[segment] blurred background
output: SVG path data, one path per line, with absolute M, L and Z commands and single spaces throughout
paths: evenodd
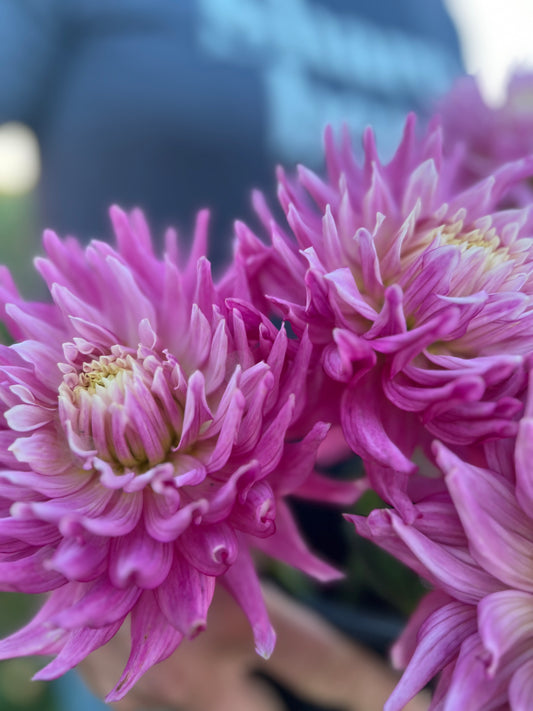
M 259 187 L 274 197 L 274 165 L 279 162 L 289 167 L 300 161 L 319 171 L 323 125 L 348 123 L 356 141 L 366 124 L 374 125 L 382 154 L 390 153 L 399 138 L 406 113 L 411 110 L 427 115 L 433 102 L 464 70 L 478 76 L 485 98 L 495 104 L 503 100 L 506 80 L 513 69 L 533 67 L 533 46 L 530 40 L 533 12 L 530 0 L 446 0 L 428 0 L 166 0 L 0 0 L 0 262 L 9 265 L 22 292 L 32 297 L 42 293 L 31 266 L 44 226 L 86 241 L 93 237 L 110 238 L 106 209 L 114 201 L 126 208 L 141 205 L 158 235 L 171 223 L 187 236 L 198 208 L 212 207 L 211 256 L 218 267 L 229 257 L 233 219 L 253 220 L 248 199 L 251 187 Z M 363 541 L 343 547 L 342 531 L 337 539 L 314 541 L 316 547 L 351 569 L 348 581 L 334 592 L 340 617 L 347 606 L 376 599 L 400 615 L 408 615 L 415 601 L 413 578 L 387 557 Z M 5 711 L 71 711 L 69 699 L 71 680 L 54 685 L 27 682 L 40 660 L 15 660 L 0 663 L 0 710 Z M 0 595 L 0 631 L 3 636 L 26 620 L 39 602 L 10 594 Z M 313 597 L 307 580 L 279 567 L 269 572 L 297 595 Z M 77 695 L 76 711 L 95 708 L 89 698 Z M 302 521 L 316 520 L 316 512 L 302 512 Z M 326 516 L 321 530 L 334 530 Z M 369 501 L 361 501 L 358 511 L 364 513 Z

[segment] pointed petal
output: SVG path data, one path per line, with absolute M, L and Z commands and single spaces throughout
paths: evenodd
M 115 687 L 106 698 L 106 703 L 119 702 L 147 670 L 159 662 L 169 657 L 179 645 L 183 636 L 172 626 L 161 612 L 152 591 L 145 591 L 135 607 L 131 616 L 131 653 L 123 673 L 120 679 Z
M 434 611 L 419 630 L 417 647 L 400 681 L 384 706 L 384 711 L 399 711 L 441 670 L 458 655 L 462 643 L 465 639 L 476 631 L 476 607 L 453 601 Z
M 166 579 L 155 591 L 155 596 L 160 609 L 170 624 L 186 637 L 192 638 L 206 627 L 208 610 L 211 603 L 215 587 L 215 577 L 205 575 L 185 561 L 181 555 L 175 553 L 173 565 Z
M 221 578 L 223 584 L 233 596 L 243 610 L 251 624 L 255 641 L 255 647 L 258 654 L 266 659 L 270 657 L 274 648 L 276 636 L 269 619 L 258 578 L 252 560 L 245 544 L 239 546 L 239 553 L 235 562 Z

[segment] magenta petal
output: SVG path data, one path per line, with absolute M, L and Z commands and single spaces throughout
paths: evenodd
M 260 537 L 267 537 L 273 534 L 275 530 L 276 507 L 274 495 L 270 486 L 265 481 L 259 481 L 252 485 L 245 494 L 239 497 L 231 513 L 231 521 L 234 526 L 245 533 Z
M 419 691 L 442 669 L 459 653 L 460 646 L 465 639 L 476 631 L 476 612 L 475 607 L 458 602 L 450 602 L 432 613 L 419 630 L 417 647 L 400 681 L 384 706 L 384 711 L 400 711 L 411 698 Z
M 341 417 L 344 434 L 353 451 L 364 459 L 372 459 L 385 466 L 399 472 L 412 473 L 417 468 L 394 443 L 385 431 L 383 413 L 386 403 L 381 401 L 379 394 L 379 385 L 376 379 L 368 377 L 362 380 L 353 388 L 347 388 L 343 396 L 341 408 Z
M 529 660 L 522 665 L 515 673 L 512 678 L 509 687 L 509 700 L 512 711 L 530 711 L 531 705 L 531 700 L 533 697 L 533 660 Z
M 121 494 L 111 509 L 97 518 L 85 517 L 81 520 L 81 524 L 89 531 L 97 535 L 114 537 L 121 536 L 128 534 L 134 529 L 142 514 L 143 498 L 142 493 Z
M 29 304 L 23 304 L 17 305 L 13 303 L 6 305 L 5 309 L 6 313 L 16 324 L 19 328 L 28 338 L 45 343 L 60 343 L 65 335 L 64 331 L 52 322 L 57 320 L 57 314 L 53 314 L 53 318 L 44 318 L 31 313 L 31 308 Z M 49 316 L 52 315 L 49 311 Z
M 472 711 L 500 711 L 501 707 L 506 708 L 508 679 L 504 676 L 489 677 L 487 671 L 486 654 L 477 634 L 474 634 L 463 642 L 455 667 L 443 707 L 445 711 L 453 711 L 457 709 L 468 709 Z
M 461 549 L 456 550 L 452 547 L 437 544 L 422 534 L 415 527 L 406 525 L 395 516 L 392 520 L 393 527 L 400 538 L 427 569 L 430 575 L 437 580 L 441 588 L 449 594 L 465 603 L 475 603 L 487 594 L 494 592 L 501 588 L 501 584 L 484 571 L 468 560 Z
M 468 537 L 472 554 L 486 570 L 510 586 L 533 592 L 533 580 L 531 574 L 531 558 L 530 553 L 533 542 L 533 527 L 516 500 L 513 487 L 505 479 L 488 471 L 469 466 L 459 460 L 441 446 L 438 450 L 438 461 L 447 472 L 446 481 L 460 518 Z
M 188 562 L 202 573 L 209 576 L 217 576 L 222 574 L 235 562 L 238 552 L 238 545 L 235 533 L 228 524 L 222 522 L 217 524 L 207 525 L 192 525 L 182 534 L 179 540 L 179 550 Z
M 416 520 L 410 525 L 405 524 L 395 512 L 387 509 L 376 509 L 366 518 L 345 514 L 346 519 L 353 522 L 358 533 L 372 540 L 452 597 L 468 604 L 475 604 L 486 595 L 501 589 L 501 583 L 479 568 L 463 548 L 437 543 L 421 533 L 415 526 Z
M 205 490 L 206 496 L 210 494 L 212 497 L 206 505 L 206 510 L 202 517 L 203 522 L 209 524 L 221 522 L 229 516 L 238 498 L 245 498 L 247 492 L 254 483 L 262 478 L 262 472 L 257 461 L 253 460 L 240 467 L 230 475 L 225 483 L 217 490 L 211 491 L 213 482 L 207 480 Z
M 515 459 L 517 486 L 517 498 L 521 506 L 527 513 L 530 518 L 533 518 L 533 479 L 532 475 L 533 459 L 533 417 L 529 414 L 520 421 L 518 433 L 516 440 Z M 530 384 L 530 393 L 533 389 Z
M 224 417 L 222 426 L 214 449 L 206 463 L 207 471 L 215 471 L 223 467 L 229 459 L 233 447 L 238 436 L 238 432 L 246 402 L 242 394 L 239 390 L 235 390 L 229 407 Z
M 341 267 L 327 274 L 325 278 L 333 285 L 339 297 L 345 305 L 350 307 L 355 313 L 373 322 L 378 316 L 376 310 L 370 305 L 366 301 L 361 295 L 353 276 L 348 267 Z
M 61 473 L 72 466 L 72 457 L 67 449 L 64 445 L 60 448 L 56 438 L 51 431 L 42 430 L 25 437 L 17 439 L 10 448 L 19 462 L 25 463 L 29 464 L 34 471 L 45 475 L 50 474 L 52 475 Z
M 180 644 L 182 636 L 168 621 L 162 614 L 152 591 L 145 591 L 135 607 L 131 616 L 131 653 L 123 673 L 118 683 L 106 698 L 107 703 L 118 701 L 130 690 L 144 673 L 154 665 L 170 656 Z
M 205 383 L 203 374 L 199 371 L 195 371 L 189 379 L 185 406 L 183 426 L 181 437 L 179 445 L 180 449 L 184 449 L 194 441 L 198 435 L 201 426 L 204 422 L 212 420 L 212 415 L 207 404 L 205 397 Z
M 34 680 L 49 680 L 57 678 L 76 666 L 80 662 L 92 652 L 104 645 L 118 632 L 124 620 L 96 629 L 82 628 L 70 632 L 61 650 L 57 655 L 54 660 L 34 675 Z
M 39 593 L 51 591 L 65 584 L 65 577 L 61 574 L 48 568 L 46 564 L 51 558 L 53 551 L 52 547 L 43 547 L 28 555 L 12 561 L 0 561 L 0 590 L 12 592 Z
M 246 547 L 240 545 L 238 557 L 235 562 L 222 577 L 221 581 L 233 596 L 246 615 L 252 627 L 255 641 L 255 647 L 258 654 L 266 659 L 270 657 L 275 646 L 276 636 L 269 619 L 263 598 L 259 581 L 250 555 Z
M 365 467 L 370 487 L 374 489 L 383 500 L 393 505 L 396 510 L 406 523 L 412 523 L 418 514 L 407 492 L 411 473 L 399 471 L 379 464 L 374 461 L 365 462 Z
M 268 479 L 269 484 L 278 496 L 283 496 L 289 494 L 303 486 L 313 471 L 318 449 L 329 431 L 329 426 L 319 421 L 300 442 L 292 442 L 286 443 L 279 464 L 270 475 Z
M 489 672 L 497 669 L 500 659 L 510 650 L 525 641 L 533 642 L 533 595 L 519 590 L 506 590 L 486 596 L 479 604 L 479 633 L 485 647 L 491 654 L 491 662 Z
M 170 516 L 166 508 L 167 501 L 160 501 L 158 496 L 153 498 L 149 497 L 147 501 L 143 514 L 147 532 L 151 536 L 156 540 L 162 542 L 168 542 L 176 540 L 188 527 L 197 517 L 201 517 L 203 513 L 207 512 L 209 508 L 207 500 L 203 499 L 193 502 L 184 506 Z
M 112 326 L 111 330 L 118 334 L 125 344 L 135 344 L 138 338 L 138 328 L 141 321 L 146 318 L 152 324 L 157 327 L 157 320 L 154 308 L 150 301 L 142 292 L 131 271 L 116 258 L 109 256 L 106 261 L 110 274 L 117 290 L 117 304 L 128 304 L 128 309 L 117 309 L 117 314 L 112 320 Z
M 187 563 L 177 552 L 174 557 L 173 565 L 166 579 L 155 591 L 155 596 L 160 609 L 170 624 L 186 637 L 191 638 L 206 627 L 207 621 L 207 613 L 211 603 L 215 587 L 215 578 L 201 573 L 194 567 Z
M 110 326 L 109 321 L 102 323 L 102 316 L 97 309 L 79 297 L 65 286 L 56 283 L 51 286 L 51 293 L 54 301 L 62 313 L 65 319 L 72 317 L 79 318 L 90 323 L 102 325 L 107 328 Z
M 107 569 L 107 559 L 109 548 L 109 540 L 87 535 L 86 537 L 64 538 L 57 548 L 55 553 L 48 563 L 49 568 L 57 571 L 70 580 L 86 581 L 93 580 Z
M 273 471 L 278 464 L 282 456 L 286 432 L 292 420 L 295 406 L 294 396 L 291 395 L 282 407 L 280 408 L 279 413 L 273 422 L 265 429 L 256 449 L 256 457 L 260 463 L 262 470 L 265 475 Z
M 72 630 L 81 627 L 100 628 L 124 619 L 134 606 L 142 592 L 139 588 L 133 586 L 123 589 L 115 588 L 106 578 L 100 578 L 74 605 L 66 606 L 51 618 L 51 624 L 63 629 Z
M 376 364 L 376 355 L 370 343 L 346 329 L 336 328 L 333 332 L 333 342 L 325 347 L 322 358 L 323 370 L 333 379 L 345 383 L 349 383 L 353 386 L 361 378 Z
M 162 543 L 150 537 L 141 527 L 128 535 L 112 540 L 109 556 L 109 574 L 111 582 L 118 588 L 126 588 L 132 585 L 146 589 L 154 589 L 165 580 L 172 564 L 173 558 L 173 548 L 171 543 Z
M 447 595 L 439 591 L 431 591 L 422 598 L 416 609 L 411 615 L 400 636 L 394 644 L 391 650 L 391 661 L 396 669 L 402 669 L 406 667 L 414 654 L 418 643 L 418 638 L 419 632 L 423 624 L 433 613 L 442 608 L 453 600 Z

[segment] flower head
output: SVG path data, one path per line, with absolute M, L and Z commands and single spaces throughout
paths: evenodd
M 393 510 L 373 511 L 367 519 L 349 516 L 358 532 L 388 550 L 428 580 L 434 588 L 421 602 L 393 651 L 393 661 L 406 671 L 385 707 L 386 711 L 399 711 L 411 697 L 434 677 L 441 674 L 431 708 L 446 711 L 463 708 L 479 711 L 508 708 L 512 711 L 528 708 L 533 690 L 533 572 L 531 566 L 531 551 L 533 544 L 533 523 L 530 492 L 524 492 L 524 480 L 531 480 L 530 438 L 531 402 L 516 441 L 501 441 L 486 447 L 484 467 L 457 456 L 439 442 L 434 445 L 437 463 L 443 473 L 446 489 L 426 494 L 415 501 L 416 519 L 409 525 Z M 511 465 L 515 446 L 516 469 Z
M 348 444 L 365 460 L 372 483 L 385 499 L 400 506 L 405 482 L 415 468 L 410 459 L 415 444 L 428 446 L 432 435 L 456 446 L 514 434 L 526 380 L 525 357 L 531 352 L 533 327 L 533 216 L 530 209 L 504 211 L 498 208 L 510 185 L 533 173 L 533 157 L 504 165 L 491 176 L 465 191 L 454 190 L 457 162 L 442 155 L 440 128 L 434 127 L 418 139 L 412 116 L 407 122 L 404 137 L 391 163 L 381 164 L 370 129 L 365 135 L 363 165 L 356 162 L 346 134 L 338 148 L 329 131 L 326 135 L 327 180 L 323 180 L 303 167 L 294 180 L 279 172 L 279 197 L 291 230 L 284 230 L 275 222 L 261 197 L 256 197 L 257 210 L 271 233 L 271 245 L 265 246 L 242 224 L 237 229 L 237 262 L 252 299 L 266 309 L 265 292 L 272 307 L 288 319 L 297 334 L 309 333 L 328 377 L 342 385 L 340 417 Z M 406 516 L 409 502 L 403 501 Z
M 510 78 L 505 99 L 501 106 L 491 107 L 487 105 L 481 95 L 479 87 L 473 77 L 461 77 L 446 95 L 439 100 L 438 109 L 443 125 L 445 151 L 450 154 L 459 149 L 462 153 L 456 180 L 465 187 L 490 175 L 505 162 L 522 158 L 533 152 L 533 75 L 529 73 L 517 73 Z M 516 184 L 506 197 L 506 204 L 526 205 L 531 202 L 532 192 L 530 179 Z
M 326 481 L 313 472 L 315 453 L 328 427 L 303 417 L 310 346 L 306 338 L 297 343 L 253 309 L 225 305 L 212 280 L 205 252 L 207 214 L 199 214 L 193 248 L 186 265 L 180 267 L 175 233 L 167 233 L 164 259 L 155 256 L 147 226 L 139 211 L 128 217 L 115 207 L 111 212 L 118 248 L 96 241 L 83 250 L 75 240 L 60 241 L 51 231 L 44 235 L 47 258 L 35 262 L 53 298 L 46 304 L 24 302 L 4 270 L 0 294 L 8 326 L 18 343 L 0 348 L 0 393 L 4 415 L 0 478 L 0 584 L 3 590 L 53 593 L 29 625 L 0 643 L 0 658 L 30 654 L 53 654 L 56 658 L 36 675 L 43 680 L 59 676 L 112 637 L 131 614 L 131 656 L 110 700 L 122 697 L 146 669 L 171 654 L 184 638 L 203 630 L 217 579 L 232 593 L 251 621 L 258 653 L 269 656 L 276 638 L 268 620 L 250 553 L 253 546 L 326 581 L 338 573 L 310 553 L 300 537 L 285 499 L 288 493 L 344 503 L 354 498 L 354 486 Z

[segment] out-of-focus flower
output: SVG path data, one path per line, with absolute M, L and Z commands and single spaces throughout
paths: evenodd
M 466 187 L 492 174 L 503 163 L 524 157 L 533 152 L 533 75 L 529 73 L 520 73 L 512 76 L 507 87 L 506 99 L 499 107 L 489 107 L 482 98 L 478 84 L 473 77 L 463 77 L 458 80 L 450 92 L 440 99 L 437 109 L 442 119 L 445 152 L 451 154 L 459 150 L 461 156 L 456 179 L 461 186 Z M 525 205 L 530 203 L 533 196 L 531 179 L 516 184 L 506 197 L 506 204 Z
M 459 709 L 474 711 L 510 710 L 524 711 L 530 707 L 533 696 L 533 570 L 531 564 L 533 541 L 533 523 L 530 490 L 526 495 L 520 481 L 531 480 L 530 441 L 518 436 L 516 443 L 516 474 L 512 466 L 512 448 L 505 440 L 492 447 L 487 457 L 493 468 L 475 466 L 461 459 L 440 444 L 435 444 L 436 458 L 448 490 L 426 495 L 416 502 L 417 517 L 410 526 L 393 510 L 373 511 L 367 519 L 349 516 L 360 534 L 371 539 L 406 563 L 432 584 L 435 589 L 423 599 L 393 651 L 393 659 L 399 668 L 407 667 L 403 677 L 385 707 L 386 711 L 399 711 L 409 698 L 440 672 L 440 677 L 431 706 L 431 710 L 452 711 Z M 529 404 L 527 414 L 521 424 L 521 434 L 526 435 L 530 428 L 533 409 Z
M 205 253 L 207 214 L 199 214 L 194 244 L 186 266 L 179 268 L 176 234 L 168 232 L 164 260 L 155 257 L 147 225 L 139 211 L 129 217 L 117 209 L 111 211 L 118 249 L 96 240 L 83 250 L 73 238 L 62 242 L 50 231 L 43 240 L 48 257 L 35 262 L 50 290 L 52 303 L 28 303 L 19 296 L 6 270 L 2 274 L 1 300 L 5 305 L 5 318 L 17 343 L 0 349 L 0 392 L 6 424 L 0 433 L 0 589 L 36 593 L 54 591 L 28 626 L 0 643 L 0 658 L 33 654 L 56 655 L 36 677 L 46 680 L 61 675 L 111 638 L 131 613 L 131 654 L 121 679 L 107 699 L 120 699 L 149 667 L 170 655 L 183 639 L 203 630 L 217 578 L 232 593 L 251 621 L 258 653 L 268 657 L 275 642 L 249 549 L 255 547 L 326 581 L 338 576 L 337 572 L 311 554 L 300 537 L 285 499 L 288 494 L 346 503 L 354 498 L 354 485 L 328 481 L 313 472 L 316 451 L 328 428 L 319 421 L 307 426 L 300 416 L 305 411 L 310 345 L 308 339 L 293 340 L 250 306 L 244 315 L 235 307 L 226 307 L 213 283 Z
M 533 172 L 533 157 L 504 165 L 491 176 L 463 192 L 453 188 L 457 167 L 455 158 L 443 158 L 440 128 L 434 127 L 420 140 L 415 134 L 415 121 L 411 116 L 396 155 L 387 166 L 380 162 L 370 129 L 364 136 L 364 164 L 356 162 L 346 133 L 339 148 L 326 132 L 327 181 L 301 167 L 295 180 L 279 172 L 279 198 L 291 230 L 286 232 L 275 222 L 262 197 L 256 196 L 257 210 L 272 237 L 267 247 L 244 225 L 237 226 L 236 271 L 242 291 L 247 287 L 251 300 L 266 309 L 265 293 L 272 308 L 289 320 L 299 337 L 308 331 L 328 376 L 342 387 L 340 417 L 347 442 L 364 460 L 372 484 L 383 498 L 399 507 L 407 518 L 413 513 L 403 491 L 415 467 L 410 458 L 416 444 L 427 448 L 432 435 L 455 447 L 514 434 L 526 380 L 525 356 L 531 352 L 533 337 L 533 215 L 529 209 L 502 211 L 497 208 L 511 186 Z M 325 390 L 324 400 L 330 403 L 335 390 Z

